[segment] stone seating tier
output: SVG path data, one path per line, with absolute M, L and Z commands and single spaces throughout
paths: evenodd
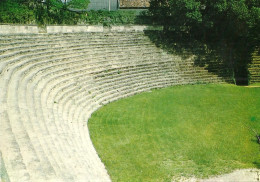
M 195 55 L 184 59 L 174 54 L 170 54 L 155 46 L 143 32 L 101 32 L 99 33 L 46 34 L 4 35 L 0 37 L 0 119 L 1 123 L 0 132 L 0 150 L 1 158 L 0 169 L 6 174 L 1 176 L 2 180 L 14 182 L 19 181 L 24 182 L 49 181 L 58 182 L 73 181 L 77 182 L 94 181 L 110 181 L 110 177 L 95 150 L 90 139 L 87 122 L 92 113 L 103 105 L 113 101 L 155 88 L 161 88 L 174 85 L 204 83 L 225 83 L 224 79 L 210 72 L 204 67 L 199 67 L 194 64 Z
M 250 76 L 250 83 L 259 83 L 260 81 L 260 52 L 259 48 L 255 50 L 252 55 L 252 62 L 253 63 L 249 64 L 249 68 L 248 68 Z

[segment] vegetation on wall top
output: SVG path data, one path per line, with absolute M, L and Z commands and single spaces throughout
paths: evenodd
M 151 22 L 148 16 L 144 13 L 140 13 L 140 10 L 130 10 L 108 11 L 103 10 L 95 11 L 86 11 L 90 0 L 75 0 L 69 1 L 68 0 L 66 4 L 59 0 L 46 0 L 43 4 L 41 1 L 31 0 L 5 0 L 0 2 L 0 23 L 31 24 L 47 25 L 48 24 L 66 24 L 70 25 L 83 24 L 101 24 L 105 26 L 115 25 L 134 24 L 146 24 Z

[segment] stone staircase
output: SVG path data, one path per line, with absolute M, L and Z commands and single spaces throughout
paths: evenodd
M 260 48 L 259 48 L 254 51 L 256 52 L 253 52 L 252 57 L 252 62 L 253 63 L 249 64 L 249 68 L 248 68 L 250 75 L 250 81 L 251 85 L 253 83 L 259 83 L 260 81 Z
M 103 105 L 118 99 L 156 88 L 166 87 L 173 85 L 203 83 L 224 83 L 222 79 L 203 68 L 194 66 L 194 56 L 184 59 L 165 52 L 161 49 L 156 47 L 143 32 L 105 32 L 101 33 L 42 34 L 8 35 L 0 35 L 0 128 L 1 180 L 15 182 L 67 182 L 83 182 L 89 181 L 96 182 L 111 181 L 91 142 L 87 125 L 88 120 L 92 113 Z

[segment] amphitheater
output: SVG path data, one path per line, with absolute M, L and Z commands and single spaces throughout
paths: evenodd
M 76 28 L 70 27 L 48 27 L 43 32 L 35 26 L 13 26 L 1 25 L 0 30 L 0 135 L 0 169 L 2 181 L 21 182 L 36 182 L 46 181 L 61 182 L 110 181 L 110 178 L 103 164 L 98 156 L 90 139 L 87 122 L 93 112 L 105 104 L 119 99 L 156 88 L 167 87 L 173 85 L 203 83 L 222 83 L 226 81 L 217 75 L 210 72 L 204 67 L 195 66 L 193 55 L 186 58 L 171 54 L 154 45 L 144 33 L 148 27 L 139 26 L 125 27 L 111 27 L 107 30 L 103 27 L 90 27 L 84 26 Z

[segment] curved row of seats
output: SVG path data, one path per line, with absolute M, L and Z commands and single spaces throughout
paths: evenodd
M 0 131 L 0 151 L 2 155 L 3 163 L 1 168 L 5 168 L 7 179 L 12 182 L 61 181 L 75 182 L 88 181 L 111 181 L 91 142 L 87 125 L 91 113 L 103 105 L 118 99 L 149 90 L 153 88 L 158 88 L 181 84 L 210 83 L 223 83 L 222 79 L 201 67 L 194 66 L 193 56 L 185 59 L 167 53 L 155 46 L 143 32 L 116 33 L 108 32 L 106 33 L 51 34 L 11 35 L 4 35 L 0 37 L 0 117 L 1 124 Z
M 248 68 L 250 75 L 250 83 L 259 83 L 260 81 L 260 48 L 255 48 L 257 49 L 253 52 L 252 57 L 252 62 L 253 63 L 249 64 L 249 68 Z

